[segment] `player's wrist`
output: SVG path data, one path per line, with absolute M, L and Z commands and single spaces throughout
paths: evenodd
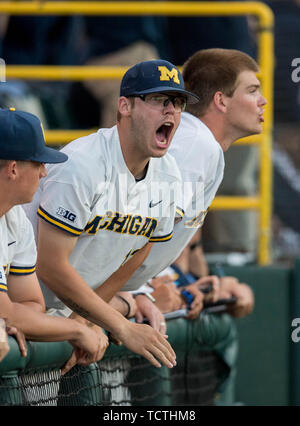
M 153 304 L 154 302 L 155 304 L 156 300 L 151 293 L 145 292 L 139 292 L 141 293 L 136 293 L 132 296 L 136 299 L 140 297 L 145 297 L 149 299 Z
M 131 311 L 132 311 L 130 302 L 123 297 L 124 296 L 118 295 L 116 296 L 121 300 L 124 307 L 125 308 L 124 313 L 124 317 L 126 318 L 130 318 Z
M 80 342 L 84 335 L 85 329 L 86 329 L 86 325 L 85 324 L 73 319 L 65 319 L 68 320 L 69 330 L 67 334 L 65 339 L 69 341 L 70 343 L 75 344 L 78 342 Z

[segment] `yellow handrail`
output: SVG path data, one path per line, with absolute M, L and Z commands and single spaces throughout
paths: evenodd
M 95 66 L 34 66 L 12 65 L 8 65 L 6 68 L 6 76 L 9 78 L 22 78 L 38 80 L 74 80 L 105 79 L 120 79 L 129 67 Z
M 85 136 L 98 130 L 92 128 L 88 130 L 45 130 L 45 138 L 48 145 L 56 146 L 57 145 L 63 145 L 68 143 L 75 139 L 80 137 Z M 241 139 L 235 142 L 235 145 L 241 145 L 260 144 L 262 135 L 253 136 Z
M 261 201 L 260 197 L 254 197 L 246 196 L 248 197 L 236 196 L 219 196 L 214 199 L 212 204 L 212 208 L 222 210 L 241 210 L 256 209 L 260 208 Z
M 213 209 L 256 209 L 260 212 L 258 260 L 261 265 L 270 263 L 270 249 L 272 190 L 271 154 L 273 119 L 273 89 L 274 41 L 273 33 L 274 17 L 270 7 L 260 2 L 188 2 L 172 1 L 113 2 L 91 2 L 87 1 L 55 2 L 39 1 L 7 2 L 0 2 L 0 14 L 6 13 L 17 15 L 117 15 L 121 16 L 132 15 L 200 16 L 226 16 L 255 15 L 259 21 L 258 44 L 258 61 L 260 68 L 260 78 L 264 95 L 269 102 L 265 112 L 265 119 L 264 130 L 261 135 L 249 137 L 237 142 L 239 144 L 258 144 L 260 155 L 259 193 L 257 197 L 216 197 L 212 205 Z M 121 78 L 127 68 L 115 67 L 99 67 L 85 66 L 81 67 L 29 66 L 6 66 L 6 78 L 48 79 L 53 80 L 72 80 L 116 78 Z M 75 138 L 94 131 L 50 130 L 46 132 L 46 138 L 47 144 L 52 145 L 59 143 L 66 143 Z
M 223 15 L 242 15 L 251 14 L 256 15 L 261 22 L 266 26 L 272 27 L 274 19 L 271 9 L 261 2 L 220 2 L 216 3 L 208 2 L 196 2 L 164 1 L 158 2 L 154 1 L 132 2 L 103 2 L 99 1 L 89 2 L 72 1 L 50 2 L 42 1 L 6 2 L 1 2 L 0 12 L 18 15 L 49 15 L 53 14 L 60 15 L 143 15 L 193 16 L 200 15 L 202 16 Z

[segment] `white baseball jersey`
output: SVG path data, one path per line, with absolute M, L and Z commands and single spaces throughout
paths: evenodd
M 184 217 L 180 222 L 175 224 L 173 234 L 172 240 L 162 245 L 153 247 L 150 253 L 145 261 L 121 290 L 135 290 L 162 271 L 173 262 L 174 262 L 189 242 L 197 230 L 202 226 L 207 210 L 214 198 L 218 188 L 222 180 L 224 171 L 224 156 L 220 145 L 215 139 L 208 127 L 197 118 L 188 113 L 183 113 L 181 117 L 181 122 L 175 134 L 168 152 L 174 157 L 181 172 L 182 178 L 182 194 L 184 201 L 184 209 L 185 213 Z
M 21 206 L 15 206 L 0 218 L 0 291 L 7 292 L 7 281 L 6 277 L 10 274 L 17 275 L 28 275 L 35 272 L 36 256 L 36 246 L 32 226 L 30 222 L 27 218 Z
M 28 208 L 24 206 L 28 216 L 34 225 L 36 213 L 47 222 L 79 238 L 69 259 L 71 264 L 93 289 L 101 284 L 136 252 L 148 242 L 166 242 L 172 237 L 178 197 L 181 192 L 181 176 L 175 161 L 169 154 L 161 158 L 150 158 L 145 178 L 137 182 L 127 167 L 123 157 L 116 125 L 110 129 L 100 129 L 98 132 L 72 142 L 62 149 L 69 157 L 66 163 L 47 166 L 48 176 L 43 179 L 34 200 Z

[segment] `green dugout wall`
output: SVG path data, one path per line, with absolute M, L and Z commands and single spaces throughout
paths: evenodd
M 238 277 L 241 282 L 248 283 L 253 289 L 255 296 L 255 308 L 252 315 L 236 321 L 238 331 L 239 347 L 235 393 L 235 400 L 248 405 L 300 405 L 300 327 L 299 331 L 299 342 L 292 342 L 292 332 L 296 329 L 292 325 L 292 320 L 298 317 L 300 322 L 300 258 L 291 266 L 281 266 L 259 267 L 255 266 L 239 267 L 224 267 L 226 274 Z

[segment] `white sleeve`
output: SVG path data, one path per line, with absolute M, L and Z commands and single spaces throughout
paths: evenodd
M 224 158 L 223 151 L 219 149 L 219 155 L 214 157 L 213 161 L 211 161 L 211 167 L 208 173 L 208 180 L 205 186 L 204 199 L 205 209 L 208 209 L 210 205 L 215 197 L 218 189 L 223 179 L 224 171 Z
M 202 176 L 183 169 L 182 174 L 182 193 L 184 209 L 184 213 L 185 218 L 191 218 L 199 212 L 205 209 L 204 202 L 204 194 L 205 188 Z
M 39 208 L 37 213 L 44 220 L 62 230 L 74 236 L 78 236 L 82 233 L 90 219 L 91 211 L 97 192 L 101 191 L 101 184 L 95 190 L 95 183 L 89 175 L 88 169 L 79 171 L 80 167 L 75 162 L 71 162 L 66 167 L 59 165 L 51 167 L 47 176 L 43 182 Z M 106 184 L 102 178 L 103 186 Z M 98 177 L 98 182 L 101 181 Z
M 222 150 L 218 148 L 208 157 L 202 173 L 193 177 L 191 172 L 187 171 L 182 172 L 187 187 L 184 192 L 187 196 L 185 202 L 193 212 L 190 212 L 189 217 L 202 211 L 207 211 L 214 198 L 223 178 L 224 170 L 224 158 Z M 186 191 L 188 187 L 192 188 L 190 192 Z
M 185 194 L 189 195 L 185 198 L 186 205 L 185 226 L 189 228 L 199 228 L 203 225 L 208 209 L 214 198 L 221 182 L 222 182 L 224 170 L 224 159 L 222 149 L 217 149 L 219 150 L 208 157 L 206 166 L 203 170 L 203 173 L 198 175 L 198 181 L 196 178 L 192 178 L 190 172 L 182 172 L 184 179 L 190 186 L 193 189 L 188 193 L 185 187 Z
M 190 125 L 180 128 L 181 132 L 177 136 L 176 143 L 171 145 L 170 150 L 171 154 L 176 160 L 182 175 L 182 188 L 184 204 L 185 216 L 190 218 L 198 214 L 207 210 L 211 203 L 223 178 L 224 164 L 224 158 L 222 149 L 205 126 L 197 121 L 197 127 L 190 121 Z M 188 114 L 183 121 L 190 120 L 194 120 Z
M 172 217 L 166 218 L 168 217 L 162 218 L 159 222 L 159 224 L 149 239 L 149 242 L 163 242 L 167 241 L 171 239 L 173 235 L 174 221 L 174 214 Z M 175 210 L 174 213 L 175 215 Z
M 37 255 L 36 246 L 32 225 L 24 213 L 23 209 L 20 209 L 21 214 L 20 221 L 19 236 L 10 266 L 9 274 L 18 275 L 27 275 L 31 274 L 35 272 L 35 268 Z
M 7 284 L 6 277 L 3 266 L 1 264 L 0 266 L 0 292 L 4 292 L 7 293 Z
M 45 182 L 41 196 L 40 204 L 37 212 L 39 217 L 62 230 L 78 237 L 84 229 L 90 217 L 90 212 L 88 198 L 82 194 L 78 187 L 75 187 L 69 184 L 52 181 Z

